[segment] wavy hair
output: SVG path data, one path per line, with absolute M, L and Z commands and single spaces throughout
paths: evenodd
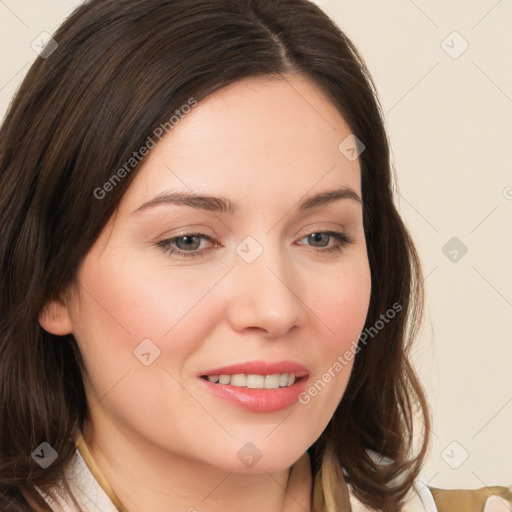
M 88 413 L 82 378 L 83 363 L 74 336 L 55 336 L 43 330 L 37 321 L 45 304 L 74 282 L 78 268 L 140 168 L 139 163 L 101 200 L 96 192 L 143 145 L 151 133 L 192 97 L 199 101 L 224 86 L 250 76 L 276 76 L 294 72 L 310 77 L 327 94 L 366 149 L 360 156 L 364 227 L 373 286 L 365 328 L 371 328 L 392 304 L 399 303 L 403 310 L 357 354 L 346 392 L 324 432 L 309 449 L 314 480 L 313 507 L 316 512 L 335 512 L 342 508 L 339 486 L 341 472 L 357 497 L 368 506 L 387 511 L 397 510 L 418 474 L 426 451 L 430 422 L 424 394 L 407 355 L 421 319 L 423 291 L 420 264 L 410 237 L 394 205 L 395 189 L 387 137 L 375 86 L 366 66 L 351 41 L 317 5 L 305 0 L 92 0 L 79 7 L 54 34 L 58 49 L 36 58 L 10 106 L 0 131 L 0 508 L 4 511 L 51 510 L 35 487 L 47 490 L 60 481 L 66 485 L 64 470 L 75 454 L 74 434 L 81 429 Z M 48 469 L 39 468 L 30 454 L 44 440 L 60 454 Z M 413 420 L 418 412 L 421 418 L 420 448 L 413 454 Z

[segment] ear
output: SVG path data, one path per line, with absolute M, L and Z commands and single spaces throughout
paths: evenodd
M 45 305 L 39 316 L 39 322 L 42 328 L 51 334 L 62 335 L 70 334 L 72 331 L 72 322 L 67 305 L 61 299 L 53 299 Z

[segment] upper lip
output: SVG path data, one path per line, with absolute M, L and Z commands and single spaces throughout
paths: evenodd
M 308 375 L 309 373 L 308 369 L 303 365 L 292 361 L 280 361 L 272 362 L 257 360 L 253 361 L 249 361 L 211 369 L 201 373 L 200 376 L 225 375 L 243 374 L 250 375 L 258 375 L 291 374 L 295 374 L 296 377 L 302 377 Z

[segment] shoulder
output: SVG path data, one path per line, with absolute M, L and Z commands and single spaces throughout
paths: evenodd
M 459 489 L 442 489 L 431 487 L 429 489 L 435 501 L 438 512 L 451 512 L 455 510 L 459 512 L 494 512 L 495 509 L 497 512 L 510 510 L 512 503 L 512 491 L 502 486 L 492 486 L 473 490 Z M 488 499 L 494 496 L 496 499 Z
M 512 507 L 512 494 L 511 490 L 501 486 L 486 487 L 474 490 L 456 489 L 441 489 L 427 486 L 423 481 L 417 479 L 406 498 L 401 512 L 509 512 Z M 350 493 L 350 501 L 353 512 L 368 512 L 369 510 Z
M 401 510 L 401 512 L 439 512 L 438 508 L 436 508 L 436 503 L 429 487 L 419 480 L 416 480 L 409 492 L 404 501 L 404 505 Z M 358 500 L 354 495 L 350 487 L 348 485 L 351 508 L 352 512 L 374 512 L 373 509 L 369 509 Z M 454 512 L 454 510 L 449 511 Z

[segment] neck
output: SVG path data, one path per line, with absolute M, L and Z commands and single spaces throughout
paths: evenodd
M 109 429 L 94 429 L 90 423 L 85 423 L 83 433 L 83 438 L 99 470 L 125 508 L 131 512 L 150 510 L 154 512 L 238 512 L 241 507 L 252 512 L 309 512 L 311 496 L 311 469 L 307 452 L 290 468 L 272 473 L 239 473 L 227 472 L 203 462 L 167 452 L 161 448 L 141 440 L 129 432 Z

